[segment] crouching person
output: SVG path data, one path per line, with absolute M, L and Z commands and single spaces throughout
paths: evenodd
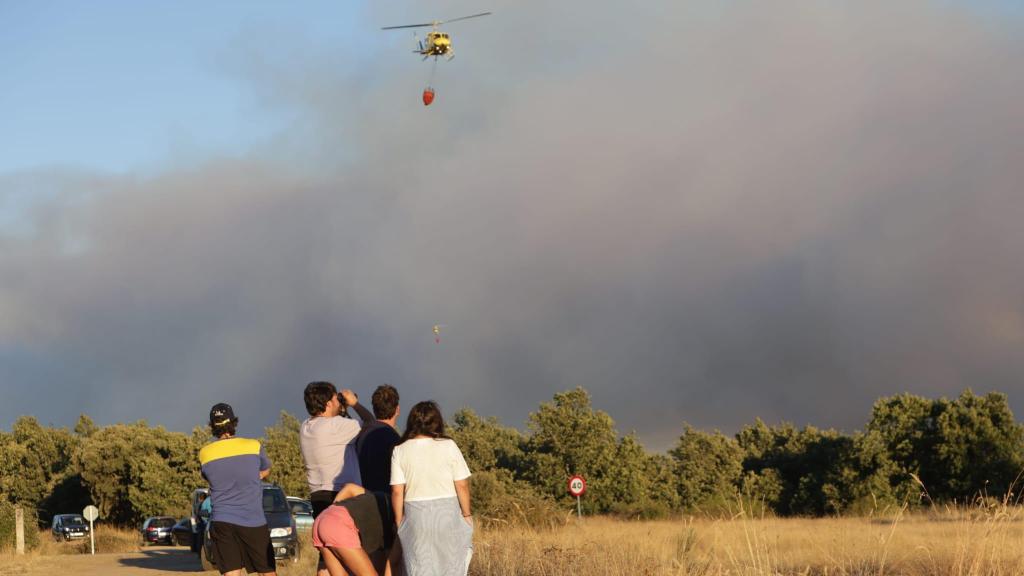
M 388 503 L 382 495 L 376 495 L 355 484 L 345 485 L 338 493 L 333 504 L 323 511 L 315 520 L 312 531 L 313 544 L 320 551 L 331 576 L 377 576 L 384 574 L 388 550 L 393 540 L 393 527 Z

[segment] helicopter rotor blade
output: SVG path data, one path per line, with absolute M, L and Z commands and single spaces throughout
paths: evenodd
M 480 13 L 472 15 L 457 18 L 445 21 L 440 22 L 437 24 L 445 24 L 462 20 L 490 15 L 493 14 L 490 12 L 483 12 L 485 13 Z
M 432 22 L 434 23 L 429 23 L 409 25 L 382 27 L 381 30 L 387 30 L 408 28 L 429 27 L 437 26 L 438 22 Z

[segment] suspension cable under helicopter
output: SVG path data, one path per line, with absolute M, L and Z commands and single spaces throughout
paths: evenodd
M 428 80 L 427 87 L 432 89 L 433 85 L 435 76 L 437 68 L 438 56 L 433 56 L 433 62 Z

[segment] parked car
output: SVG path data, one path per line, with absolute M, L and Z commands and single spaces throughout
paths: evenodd
M 175 518 L 167 516 L 148 517 L 144 522 L 140 530 L 144 544 L 173 544 L 171 529 L 177 524 Z
M 88 537 L 90 532 L 89 524 L 85 520 L 80 514 L 60 514 L 53 517 L 51 531 L 55 540 L 60 541 L 68 541 L 74 539 Z
M 295 521 L 291 515 L 283 489 L 274 484 L 262 483 L 262 490 L 263 509 L 270 533 L 272 547 L 275 559 L 290 559 L 295 562 L 298 558 L 298 541 Z M 204 570 L 214 570 L 216 565 L 213 557 L 209 535 L 209 521 L 204 530 L 200 559 Z
M 292 516 L 295 521 L 296 527 L 299 530 L 306 531 L 311 530 L 314 522 L 314 518 L 312 514 L 311 502 L 298 497 L 288 496 L 287 500 Z
M 193 535 L 190 518 L 186 517 L 178 521 L 171 530 L 173 540 L 176 546 L 191 546 Z
M 202 504 L 209 496 L 209 490 L 206 488 L 198 488 L 192 491 L 191 500 L 191 505 L 190 526 L 193 535 L 190 545 L 191 551 L 200 554 L 201 559 L 203 557 L 202 550 L 203 545 L 205 528 L 208 521 L 208 514 L 202 508 Z

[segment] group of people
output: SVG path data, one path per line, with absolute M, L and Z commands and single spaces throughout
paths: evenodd
M 472 553 L 473 522 L 469 484 L 470 471 L 458 446 L 447 436 L 441 410 L 433 400 L 417 403 L 409 412 L 403 434 L 396 429 L 400 411 L 398 390 L 387 384 L 377 387 L 371 398 L 373 413 L 360 403 L 357 395 L 349 389 L 339 391 L 330 382 L 312 382 L 304 388 L 304 401 L 309 417 L 301 423 L 299 440 L 315 519 L 312 530 L 312 544 L 321 552 L 316 576 L 399 576 L 466 576 Z M 202 474 L 210 486 L 210 532 L 214 560 L 221 574 L 236 576 L 245 571 L 271 576 L 277 575 L 269 531 L 262 509 L 262 481 L 269 475 L 271 463 L 259 441 L 235 436 L 238 420 L 230 405 L 220 403 L 210 410 L 210 426 L 214 439 L 199 452 Z M 358 422 L 347 414 L 350 408 L 358 415 Z

